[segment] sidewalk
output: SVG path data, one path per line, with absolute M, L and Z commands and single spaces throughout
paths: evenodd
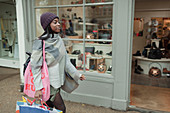
M 8 68 L 0 67 L 0 101 L 0 113 L 15 113 L 16 102 L 17 100 L 21 100 L 22 95 L 24 95 L 23 93 L 19 92 L 20 88 L 20 80 L 19 71 L 18 69 L 14 69 Z M 111 108 L 98 107 L 90 105 L 78 103 L 67 101 L 65 101 L 66 106 L 67 110 L 67 113 L 139 113 L 141 112 L 133 111 L 126 111 L 126 112 L 114 110 L 110 109 Z M 147 113 L 146 111 L 145 113 Z

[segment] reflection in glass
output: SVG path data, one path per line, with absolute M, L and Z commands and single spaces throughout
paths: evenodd
M 113 6 L 111 5 L 104 5 L 100 6 L 94 6 L 86 7 L 86 35 L 86 39 L 94 39 L 107 40 L 111 40 L 112 38 L 112 12 Z M 107 44 L 111 42 L 107 42 L 103 41 L 104 42 L 98 42 L 103 44 L 105 43 Z
M 49 12 L 53 13 L 57 15 L 57 9 L 55 8 L 45 8 L 41 9 L 36 9 L 35 15 L 36 17 L 36 37 L 40 36 L 44 31 L 40 23 L 40 17 L 43 13 L 48 12 Z
M 45 6 L 54 5 L 58 5 L 56 4 L 57 2 L 56 1 L 58 0 L 35 0 L 35 6 Z
M 84 20 L 82 20 L 83 16 L 83 8 L 81 7 L 68 7 L 66 8 L 59 8 L 59 15 L 61 23 L 62 30 L 63 34 L 68 36 L 69 38 L 76 39 L 82 39 L 83 37 L 83 26 L 84 25 L 78 24 Z

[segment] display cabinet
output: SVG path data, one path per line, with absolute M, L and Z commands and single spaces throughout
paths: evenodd
M 1 9 L 0 18 L 0 65 L 2 66 L 14 68 L 19 68 L 19 50 L 18 43 L 17 26 L 16 11 L 15 6 L 15 2 L 11 1 L 9 1 L 10 4 L 5 3 L 1 2 L 0 5 L 0 11 Z M 7 8 L 8 6 L 8 10 Z

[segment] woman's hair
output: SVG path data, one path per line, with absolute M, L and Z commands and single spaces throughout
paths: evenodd
M 54 32 L 51 28 L 49 24 L 45 30 L 45 31 L 39 38 L 39 39 L 44 40 L 49 38 L 50 34 L 52 34 L 52 38 L 55 36 L 53 35 L 57 32 Z M 45 35 L 46 35 L 46 36 L 45 37 Z

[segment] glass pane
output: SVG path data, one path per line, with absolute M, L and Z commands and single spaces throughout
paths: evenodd
M 83 13 L 83 8 L 81 7 L 68 7 L 66 8 L 59 8 L 59 15 L 61 23 L 62 30 L 63 34 L 67 36 L 68 38 L 77 39 L 82 39 L 83 37 L 83 25 L 78 23 L 81 22 L 82 22 L 83 15 L 82 11 Z
M 35 15 L 36 17 L 36 37 L 40 36 L 44 31 L 40 23 L 40 17 L 43 13 L 48 12 L 49 12 L 53 13 L 57 15 L 57 9 L 55 8 L 45 8 L 41 9 L 36 9 Z
M 64 41 L 68 55 L 69 55 L 71 63 L 79 70 L 83 70 L 83 63 L 84 65 L 83 58 L 83 50 L 84 52 L 83 47 L 83 41 L 72 41 L 64 40 Z
M 91 42 L 86 42 L 85 45 L 85 53 L 86 57 L 85 55 L 86 61 L 85 60 L 86 64 L 86 71 L 100 73 L 106 73 L 110 74 L 112 70 L 112 44 L 102 44 Z
M 112 2 L 114 0 L 86 0 L 86 3 L 95 3 L 108 2 Z
M 83 0 L 59 0 L 59 5 L 69 5 L 72 4 L 70 5 L 77 4 L 82 4 L 83 2 Z
M 106 5 L 102 6 L 92 6 L 86 7 L 86 35 L 86 39 L 94 39 L 107 40 L 111 40 L 112 38 L 112 16 L 113 6 L 111 5 Z M 103 41 L 101 42 L 97 42 L 100 43 L 105 44 L 109 44 L 110 42 Z
M 35 0 L 35 6 L 45 6 L 54 5 L 58 5 L 56 4 L 57 2 L 56 1 L 58 0 Z
M 16 10 L 15 5 L 11 5 L 13 4 L 12 2 L 8 4 L 0 3 L 1 8 L 0 6 L 0 10 L 2 11 L 4 6 L 4 8 L 11 7 L 7 9 L 9 10 L 3 11 L 5 12 L 1 14 L 0 21 L 0 58 L 15 60 L 19 60 L 19 54 L 18 43 L 17 26 L 16 12 L 15 12 Z

